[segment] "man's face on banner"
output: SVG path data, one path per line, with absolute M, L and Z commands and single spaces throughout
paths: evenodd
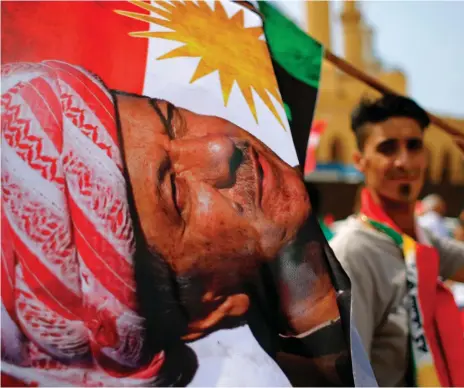
M 138 151 L 126 156 L 138 213 L 146 239 L 149 245 L 163 256 L 177 275 L 181 277 L 200 277 L 203 290 L 199 291 L 205 303 L 217 300 L 220 305 L 225 294 L 233 294 L 246 277 L 254 270 L 259 262 L 272 259 L 283 246 L 292 239 L 307 217 L 310 205 L 306 191 L 300 175 L 257 139 L 232 123 L 217 117 L 199 115 L 162 101 L 155 102 L 155 107 L 150 106 L 149 100 L 118 96 L 122 125 L 130 125 L 130 144 L 125 140 L 124 149 L 131 148 Z M 240 300 L 246 307 L 238 310 L 246 310 L 247 301 Z M 160 114 L 154 113 L 157 106 Z

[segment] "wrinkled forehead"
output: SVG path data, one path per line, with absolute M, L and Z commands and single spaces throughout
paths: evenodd
M 204 115 L 198 114 L 183 108 L 176 108 L 174 122 L 179 125 L 186 127 L 186 131 L 185 136 L 192 137 L 201 137 L 214 134 L 235 137 L 246 137 L 247 133 L 236 125 L 222 118 L 216 116 Z
M 261 141 L 251 134 L 233 123 L 217 116 L 203 115 L 193 112 L 184 108 L 176 107 L 170 103 L 165 101 L 158 101 L 158 105 L 162 114 L 165 118 L 169 118 L 169 110 L 172 109 L 172 124 L 181 137 L 186 138 L 199 138 L 216 135 L 221 136 L 226 136 L 236 141 L 243 142 L 247 142 L 259 150 L 264 150 L 270 153 L 275 154 L 272 150 Z M 163 124 L 162 119 L 159 124 Z

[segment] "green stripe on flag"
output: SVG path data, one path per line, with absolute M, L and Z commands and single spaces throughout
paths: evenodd
M 392 238 L 396 245 L 398 245 L 401 249 L 403 246 L 403 239 L 402 235 L 390 227 L 382 223 L 375 221 L 371 219 L 368 219 L 372 226 L 378 230 L 386 234 L 391 238 Z
M 295 24 L 280 13 L 270 2 L 259 1 L 259 10 L 263 14 L 265 22 L 264 24 L 265 34 L 273 56 L 276 61 L 290 74 L 299 80 L 315 88 L 319 86 L 321 68 L 323 57 L 323 46 L 317 41 L 298 28 Z

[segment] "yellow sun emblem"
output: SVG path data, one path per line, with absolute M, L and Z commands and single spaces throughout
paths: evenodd
M 161 38 L 185 44 L 157 58 L 158 60 L 182 57 L 201 57 L 200 61 L 189 83 L 218 70 L 225 107 L 227 106 L 230 94 L 235 81 L 242 93 L 257 123 L 258 121 L 253 91 L 257 94 L 282 126 L 285 127 L 270 97 L 271 95 L 279 105 L 283 105 L 274 74 L 266 43 L 261 38 L 263 31 L 261 27 L 245 27 L 243 10 L 239 11 L 229 18 L 220 1 L 214 1 L 214 9 L 204 1 L 180 1 L 170 2 L 152 0 L 152 4 L 143 1 L 131 0 L 129 2 L 145 10 L 150 11 L 150 14 L 116 10 L 117 13 L 139 20 L 165 27 L 173 31 L 165 32 L 152 31 L 132 32 L 130 36 L 146 38 Z

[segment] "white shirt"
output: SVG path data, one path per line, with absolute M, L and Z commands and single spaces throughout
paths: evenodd
M 424 215 L 418 218 L 418 223 L 422 228 L 426 229 L 438 237 L 450 237 L 450 234 L 445 222 L 444 218 L 437 213 L 433 211 L 429 211 Z

